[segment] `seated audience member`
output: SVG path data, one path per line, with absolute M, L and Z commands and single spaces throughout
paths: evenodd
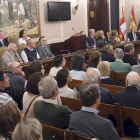
M 72 80 L 72 77 L 70 73 L 67 69 L 62 69 L 60 70 L 59 70 L 56 76 L 56 80 L 59 88 L 59 95 L 63 97 L 73 98 L 77 98 L 76 92 L 68 87 L 69 82 L 73 81 Z
M 114 52 L 114 56 L 116 61 L 115 62 L 111 62 L 111 70 L 115 71 L 117 73 L 129 73 L 132 69 L 129 63 L 123 63 L 122 58 L 123 60 L 124 54 L 124 53 L 122 49 L 120 48 L 116 48 Z
M 99 88 L 101 92 L 100 96 L 101 94 L 101 103 L 112 104 L 112 96 L 109 90 L 106 89 L 99 86 L 99 84 L 101 80 L 101 75 L 98 69 L 96 68 L 89 68 L 86 73 L 86 83 L 87 85 L 94 84 L 99 87 Z M 85 85 L 81 85 L 79 88 L 80 94 L 81 94 L 83 87 L 87 86 Z
M 111 43 L 117 44 L 121 42 L 121 39 L 119 35 L 118 36 L 118 31 L 116 30 L 115 29 L 112 33 L 111 39 Z
M 16 106 L 15 103 L 11 103 L 9 104 L 5 104 L 7 105 L 0 106 L 0 115 L 1 113 L 0 118 L 0 139 L 3 140 L 12 140 L 12 134 L 16 126 L 19 122 L 23 121 L 24 116 L 22 115 Z
M 7 67 L 8 63 L 15 61 L 20 62 L 18 63 L 23 63 L 23 62 L 18 53 L 17 52 L 17 47 L 15 43 L 10 43 L 8 46 L 8 47 L 7 51 L 4 52 L 1 59 L 2 65 L 2 67 Z
M 137 60 L 138 65 L 136 65 L 132 66 L 132 71 L 137 72 L 140 76 L 140 55 L 139 53 Z
M 40 57 L 36 49 L 35 48 L 35 43 L 33 39 L 28 39 L 27 42 L 27 46 L 21 53 L 21 58 L 22 58 L 24 62 L 28 62 L 33 61 L 39 59 L 40 59 Z
M 99 36 L 98 37 L 96 40 L 97 40 L 97 44 L 97 45 L 102 46 L 103 46 L 103 45 L 108 43 L 108 41 L 104 34 L 104 32 L 105 31 L 102 30 L 98 31 Z M 100 40 L 104 40 L 104 43 L 100 44 L 98 42 Z
M 69 128 L 72 131 L 77 134 L 83 135 L 92 138 L 96 138 L 104 140 L 121 140 L 121 139 L 116 132 L 116 131 L 111 121 L 98 115 L 99 111 L 98 109 L 97 109 L 100 104 L 100 98 L 103 98 L 101 97 L 100 96 L 100 91 L 98 87 L 98 86 L 91 84 L 92 85 L 85 86 L 81 92 L 81 98 L 83 105 L 82 109 L 79 111 L 73 112 L 70 117 Z
M 2 31 L 0 31 L 0 47 L 5 46 L 7 47 L 9 44 L 8 40 L 5 38 L 6 36 L 4 32 Z
M 92 52 L 90 56 L 90 60 L 92 64 L 92 65 L 89 66 L 92 67 L 96 68 L 98 64 L 101 60 L 101 55 L 102 55 L 99 51 L 95 51 L 93 52 Z
M 24 30 L 24 29 L 20 31 L 19 34 L 19 38 L 18 43 L 19 45 L 23 44 L 27 44 L 27 40 L 31 38 L 27 37 L 27 30 Z
M 89 50 L 94 48 L 95 45 L 95 48 L 97 44 L 96 41 L 95 34 L 95 30 L 93 29 L 89 29 L 89 34 L 87 38 L 88 39 L 86 39 L 88 44 L 87 49 L 89 49 Z
M 0 106 L 7 104 L 12 103 L 14 102 L 12 98 L 10 97 L 5 89 L 9 87 L 9 79 L 4 72 L 5 71 L 0 71 Z
M 65 66 L 66 62 L 65 57 L 64 59 L 63 55 L 56 55 L 54 58 L 54 62 L 53 60 L 54 64 L 54 67 L 51 68 L 49 74 L 53 76 L 56 76 L 57 72 Z
M 39 92 L 38 89 L 38 84 L 40 81 L 42 77 L 43 79 L 43 74 L 41 72 L 38 72 L 34 73 L 31 75 L 30 76 L 27 83 L 26 91 L 23 96 L 23 113 L 25 114 L 26 118 L 34 118 L 34 116 L 33 107 L 35 102 L 42 99 L 42 97 Z
M 37 101 L 34 105 L 34 112 L 35 118 L 37 118 L 41 123 L 45 124 L 59 128 L 60 128 L 64 129 L 68 127 L 69 120 L 70 114 L 73 112 L 66 106 L 61 105 L 63 106 L 58 105 L 58 103 L 55 99 L 59 92 L 56 80 L 52 77 L 50 76 L 46 76 L 39 82 L 38 87 L 39 91 L 43 98 L 42 101 Z
M 124 50 L 125 54 L 123 58 L 123 62 L 125 63 L 129 63 L 132 67 L 132 65 L 136 65 L 137 64 L 137 60 L 132 57 L 132 56 L 134 53 L 135 49 L 134 48 L 134 44 L 130 43 L 126 43 L 128 44 L 124 45 Z
M 81 50 L 77 50 L 74 54 L 74 55 L 71 60 L 73 60 L 76 55 L 80 55 L 84 57 L 85 60 L 85 53 L 86 55 L 85 51 Z M 85 72 L 86 70 L 88 67 L 88 66 L 85 62 L 84 64 L 84 68 Z
M 107 61 L 103 61 L 99 62 L 99 63 L 97 67 L 101 74 L 101 79 L 100 83 L 105 84 L 114 85 L 114 83 L 112 79 L 111 80 L 109 76 L 110 74 L 110 63 Z
M 11 62 L 8 64 L 7 70 L 7 74 L 6 74 L 9 79 L 10 86 L 22 86 L 20 87 L 24 88 L 25 82 L 26 81 L 24 77 L 25 75 L 25 74 L 22 70 L 22 66 L 20 65 L 21 64 L 15 61 Z
M 40 123 L 37 119 L 31 118 L 29 119 L 28 119 L 24 121 L 17 124 L 14 131 L 12 136 L 12 140 L 43 140 L 42 135 L 42 127 Z
M 113 101 L 114 103 L 118 103 L 122 106 L 127 107 L 140 109 L 140 92 L 138 88 L 139 82 L 140 84 L 140 79 L 139 75 L 135 72 L 131 72 L 127 75 L 126 80 L 126 89 L 124 91 L 120 91 L 116 93 L 115 94 L 113 97 Z M 132 124 L 132 119 L 131 122 L 129 121 L 131 120 L 127 120 L 126 123 L 128 125 L 124 125 L 124 134 L 128 136 L 135 137 L 139 138 L 139 131 L 137 125 L 136 127 L 134 123 Z M 132 126 L 130 125 L 134 125 Z
M 73 79 L 80 80 L 84 81 L 86 77 L 86 73 L 84 71 L 84 65 L 85 61 L 83 56 L 79 55 L 76 55 L 72 61 L 72 70 L 70 71 L 72 78 Z
M 29 65 L 28 70 L 30 75 L 36 72 L 41 72 L 43 75 L 44 76 L 45 71 L 44 67 L 41 62 L 42 61 L 34 61 Z
M 133 26 L 130 33 L 128 33 L 128 41 L 135 41 L 140 40 L 140 36 L 138 32 L 137 33 L 137 29 L 136 26 Z
M 39 39 L 40 44 L 37 48 L 37 50 L 41 58 L 46 58 L 53 57 L 54 56 L 51 51 L 49 46 L 47 44 L 47 38 L 46 40 L 45 36 L 41 36 Z
M 115 60 L 114 55 L 113 57 L 114 49 L 111 45 L 105 45 L 104 50 L 104 52 L 101 57 L 102 59 L 102 61 L 114 62 Z

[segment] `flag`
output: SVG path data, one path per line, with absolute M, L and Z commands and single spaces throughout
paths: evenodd
M 139 19 L 138 29 L 137 29 L 139 32 L 140 28 L 140 21 Z
M 130 20 L 129 29 L 131 30 L 132 27 L 135 26 L 137 27 L 135 17 L 134 10 L 134 6 L 132 6 L 131 16 Z
M 125 40 L 126 28 L 126 24 L 123 10 L 123 6 L 122 8 L 122 12 L 120 21 L 119 34 L 122 40 Z

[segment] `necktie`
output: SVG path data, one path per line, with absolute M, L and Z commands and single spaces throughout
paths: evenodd
M 52 57 L 51 56 L 48 51 L 46 47 L 44 47 L 44 48 L 46 52 L 48 57 Z
M 95 44 L 96 45 L 97 45 L 95 40 L 94 37 L 92 38 Z

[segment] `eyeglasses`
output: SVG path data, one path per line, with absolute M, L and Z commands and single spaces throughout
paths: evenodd
M 17 67 L 13 67 L 16 68 L 20 68 L 21 67 L 20 63 Z

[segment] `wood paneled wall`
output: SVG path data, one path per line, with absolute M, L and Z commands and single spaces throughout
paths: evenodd
M 96 30 L 94 31 L 102 30 L 106 33 L 105 34 L 109 31 L 109 0 L 88 0 L 87 9 L 88 9 L 87 14 L 88 12 L 88 29 L 92 28 Z M 94 11 L 94 16 L 92 19 L 90 16 L 90 12 L 93 11 Z

